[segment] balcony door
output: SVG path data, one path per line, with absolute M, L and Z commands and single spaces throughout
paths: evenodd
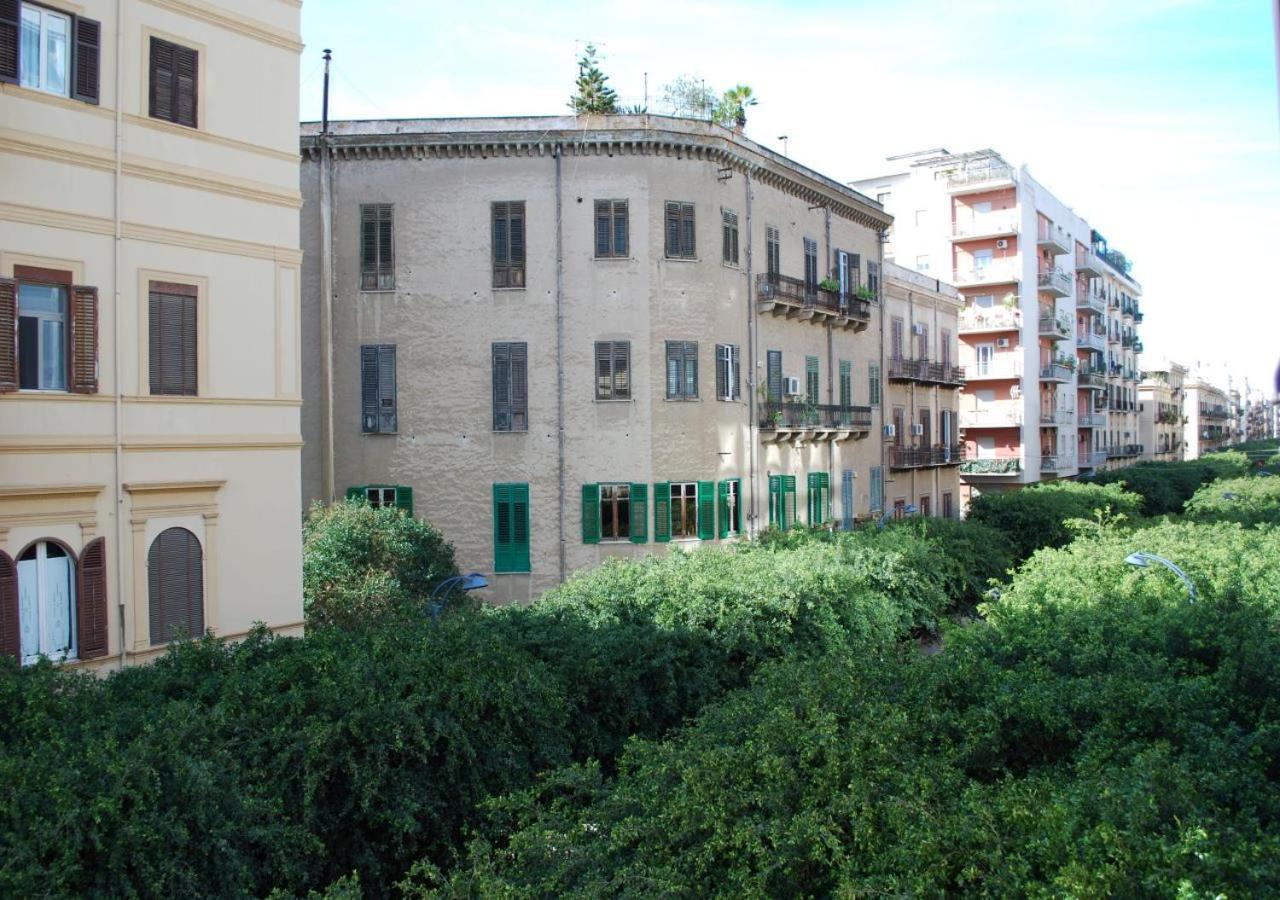
M 992 365 L 994 361 L 995 351 L 995 347 L 994 343 L 982 343 L 975 346 L 977 366 L 977 375 L 987 375 L 991 373 Z

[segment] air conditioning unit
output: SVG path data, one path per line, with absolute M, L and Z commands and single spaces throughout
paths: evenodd
M 800 379 L 797 377 L 790 376 L 784 378 L 784 393 L 788 396 L 798 396 L 801 394 Z
M 997 348 L 1008 348 L 1010 345 L 1010 339 L 1006 337 L 1000 337 L 1002 338 L 997 338 L 996 343 Z
M 912 425 L 912 436 L 923 436 L 924 430 L 923 424 L 916 423 Z
M 926 329 L 924 323 L 917 323 L 912 325 L 912 333 L 915 335 L 921 335 L 925 334 Z
M 996 249 L 1008 249 L 1008 239 L 998 239 L 995 244 Z
M 883 427 L 883 436 L 887 441 L 896 437 L 896 428 L 894 424 L 885 424 Z

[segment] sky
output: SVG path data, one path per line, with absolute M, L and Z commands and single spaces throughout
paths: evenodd
M 1145 367 L 1165 357 L 1202 369 L 1218 383 L 1272 390 L 1280 354 L 1280 287 L 1269 267 L 1280 253 L 1280 105 L 1277 100 L 1275 32 L 1270 0 L 884 0 L 880 2 L 752 2 L 748 0 L 670 0 L 515 3 L 484 0 L 306 0 L 302 13 L 301 105 L 304 121 L 321 117 L 321 48 L 332 47 L 331 119 L 564 114 L 576 74 L 576 59 L 587 41 L 598 45 L 601 67 L 625 104 L 642 103 L 646 88 L 654 112 L 664 84 L 688 73 L 719 91 L 738 83 L 750 84 L 760 102 L 749 111 L 747 137 L 787 153 L 795 160 L 844 182 L 893 170 L 885 156 L 939 146 L 955 152 L 991 147 L 1018 163 L 1134 261 L 1132 274 L 1143 286 Z

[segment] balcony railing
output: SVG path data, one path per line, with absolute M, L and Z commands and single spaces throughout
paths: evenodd
M 1071 249 L 1071 239 L 1061 227 L 1049 223 L 1041 222 L 1037 230 L 1037 249 L 1048 250 L 1055 255 L 1061 255 L 1069 253 Z
M 1079 415 L 1077 423 L 1078 427 L 1083 428 L 1105 427 L 1106 423 L 1105 414 L 1101 414 L 1094 412 L 1084 412 Z
M 1077 250 L 1075 264 L 1077 272 L 1081 272 L 1093 277 L 1101 277 L 1104 273 L 1103 264 L 1100 258 L 1093 251 L 1087 250 L 1083 251 Z
M 1085 368 L 1080 368 L 1077 374 L 1077 381 L 1078 387 L 1095 390 L 1105 390 L 1106 386 L 1106 376 L 1101 372 Z
M 962 311 L 960 318 L 960 333 L 968 333 L 990 331 L 1021 330 L 1022 318 L 1021 310 L 1016 307 L 1001 307 L 970 307 Z
M 1057 457 L 1052 455 L 1041 455 L 1040 471 L 1045 472 L 1050 472 L 1057 471 L 1059 465 L 1059 461 Z
M 838 439 L 869 431 L 872 420 L 872 409 L 867 406 L 847 406 L 793 402 L 766 401 L 760 405 L 759 427 L 762 433 L 771 433 L 780 439 L 826 436 L 834 436 Z
M 1075 414 L 1075 410 L 1064 408 L 1042 407 L 1040 411 L 1039 420 L 1041 425 L 1058 425 L 1069 424 L 1074 420 Z
M 1016 379 L 1022 377 L 1021 354 L 1011 353 L 1003 353 L 990 360 L 979 360 L 976 364 L 966 367 L 965 373 L 967 382 L 978 380 Z
M 888 359 L 888 375 L 890 379 L 897 380 L 960 386 L 966 382 L 964 368 L 946 363 L 923 359 L 895 358 Z
M 947 173 L 947 182 L 950 187 L 961 187 L 980 184 L 993 181 L 1012 181 L 1014 177 L 1014 171 L 1012 167 L 1005 164 L 992 164 L 957 170 Z
M 1021 279 L 1020 259 L 1016 256 L 993 261 L 987 264 L 954 268 L 954 283 L 958 286 L 972 286 L 1015 282 Z
M 864 298 L 827 290 L 807 284 L 804 280 L 774 273 L 759 273 L 756 280 L 757 303 L 761 310 L 792 318 L 808 319 L 817 322 L 833 321 L 838 325 L 863 331 L 870 322 L 870 301 Z
M 1018 457 L 990 457 L 984 458 L 968 459 L 961 464 L 960 473 L 970 475 L 1016 475 L 1022 471 L 1022 459 Z
M 1091 311 L 1101 315 L 1106 313 L 1106 303 L 1104 299 L 1090 291 L 1085 290 L 1077 292 L 1075 305 L 1077 309 Z
M 962 429 L 997 428 L 1020 427 L 1023 421 L 1023 412 L 1020 404 L 1016 405 L 1011 404 L 999 406 L 992 405 L 981 408 L 964 409 L 960 410 L 960 421 Z
M 1106 346 L 1105 331 L 1101 331 L 1091 328 L 1077 328 L 1076 343 L 1078 348 L 1104 351 Z
M 1047 315 L 1042 311 L 1039 320 L 1038 333 L 1040 337 L 1047 337 L 1056 341 L 1069 339 L 1071 332 L 1071 325 L 1069 321 L 1059 316 L 1052 314 Z
M 965 461 L 966 449 L 964 445 L 935 445 L 926 447 L 892 447 L 890 454 L 890 467 L 896 469 L 904 469 L 934 467 L 950 465 L 959 465 Z
M 1045 381 L 1066 382 L 1071 380 L 1074 370 L 1070 367 L 1066 365 L 1058 363 L 1042 363 L 1040 371 L 1040 379 Z
M 1071 280 L 1062 270 L 1055 269 L 1039 273 L 1037 280 L 1038 290 L 1043 293 L 1047 293 L 1054 296 L 1063 297 L 1069 296 L 1072 292 Z
M 1095 468 L 1101 465 L 1105 464 L 1108 455 L 1106 451 L 1093 451 L 1095 452 L 1081 453 L 1078 456 L 1078 467 L 1082 469 L 1091 468 Z
M 960 215 L 953 224 L 952 235 L 953 239 L 962 240 L 973 238 L 986 237 L 1016 233 L 1019 225 L 1018 217 L 1013 210 L 1006 213 L 992 213 L 967 216 Z

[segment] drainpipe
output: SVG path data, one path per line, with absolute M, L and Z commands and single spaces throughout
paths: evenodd
M 122 400 L 120 335 L 121 297 L 120 277 L 122 229 L 121 205 L 122 201 L 122 61 L 124 57 L 124 37 L 123 0 L 116 0 L 116 11 L 114 154 L 113 251 L 112 275 L 113 287 L 113 374 L 114 384 L 113 459 L 114 467 L 113 494 L 115 529 L 115 575 L 118 615 L 119 669 L 125 668 L 126 650 L 123 514 L 122 448 Z
M 886 443 L 883 436 L 884 413 L 888 382 L 885 364 L 885 312 L 883 304 L 880 300 L 886 275 L 884 268 L 883 244 L 886 236 L 886 229 L 882 226 L 877 231 L 877 254 L 879 269 L 879 281 L 875 297 L 875 301 L 879 314 L 879 350 L 880 396 L 881 426 L 880 433 L 873 432 L 874 439 L 878 440 L 881 472 L 880 486 L 882 506 L 881 511 L 882 515 L 886 504 L 885 495 L 885 487 L 888 470 L 886 458 Z
M 322 459 L 324 499 L 326 503 L 332 503 L 336 498 L 334 447 L 334 372 L 333 298 L 335 287 L 335 277 L 333 259 L 333 157 L 327 119 L 327 99 L 326 95 L 324 122 L 318 140 L 320 173 L 321 257 L 320 287 L 322 300 L 320 313 L 322 338 L 324 350 L 321 361 L 324 392 Z M 329 51 L 325 50 L 326 84 L 329 61 Z
M 748 359 L 748 421 L 747 425 L 749 465 L 749 496 L 748 534 L 753 537 L 758 531 L 758 511 L 757 507 L 758 479 L 756 446 L 758 438 L 757 388 L 759 383 L 759 367 L 757 357 L 757 311 L 753 296 L 753 279 L 752 180 L 750 171 L 746 169 L 744 173 L 746 245 L 746 275 Z
M 833 331 L 833 327 L 829 319 L 825 324 L 827 351 L 827 400 L 828 406 L 834 404 L 834 369 L 835 365 Z M 831 260 L 831 214 L 830 207 L 824 207 L 824 261 L 829 264 Z M 830 479 L 835 481 L 835 441 L 833 437 L 827 441 L 827 467 Z M 829 277 L 830 270 L 828 267 L 828 276 L 823 277 Z
M 564 582 L 566 575 L 565 495 L 565 436 L 564 375 L 563 254 L 562 201 L 562 145 L 557 144 L 553 150 L 555 178 L 556 268 L 555 315 L 556 323 L 557 440 L 558 493 L 557 512 L 558 542 L 558 567 L 559 581 Z

